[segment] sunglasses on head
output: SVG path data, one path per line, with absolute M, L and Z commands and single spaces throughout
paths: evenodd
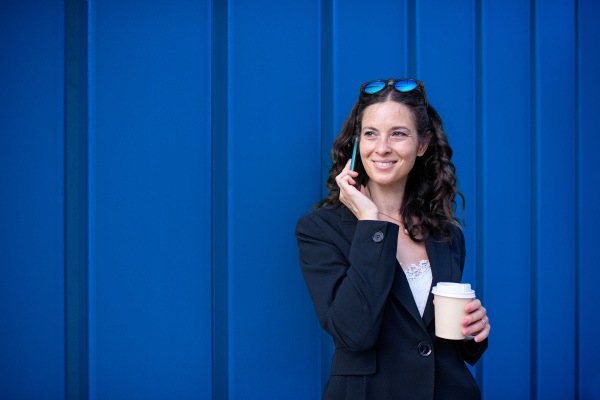
M 423 82 L 414 79 L 406 78 L 401 79 L 377 80 L 366 83 L 360 86 L 361 93 L 369 94 L 373 94 L 379 92 L 388 86 L 393 86 L 394 89 L 400 92 L 409 92 L 419 87 L 422 91 L 426 107 L 428 105 L 427 101 Z

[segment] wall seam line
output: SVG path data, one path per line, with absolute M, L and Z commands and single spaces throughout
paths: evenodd
M 333 133 L 334 121 L 334 70 L 335 58 L 334 37 L 335 33 L 334 10 L 334 0 L 321 0 L 320 5 L 320 57 L 319 61 L 320 69 L 320 124 L 321 130 L 319 144 L 321 167 L 319 182 L 321 197 L 324 198 L 328 196 L 328 188 L 322 183 L 327 181 L 329 175 L 328 168 L 330 160 L 330 152 Z M 331 362 L 330 348 L 332 339 L 326 341 L 329 335 L 317 324 L 319 333 L 317 337 L 319 352 L 319 395 L 323 393 L 324 387 L 328 379 L 326 372 Z M 328 347 L 326 343 L 330 343 Z
M 476 261 L 475 274 L 475 280 L 477 291 L 481 294 L 480 298 L 483 300 L 485 296 L 484 289 L 484 243 L 482 234 L 485 228 L 484 203 L 484 146 L 484 108 L 483 104 L 484 98 L 483 45 L 483 40 L 482 36 L 483 32 L 482 22 L 483 14 L 482 5 L 480 0 L 474 0 L 475 34 L 475 96 L 476 100 L 475 109 L 475 133 L 476 163 L 475 194 L 476 197 L 475 206 L 476 223 L 475 221 L 476 239 L 475 257 Z M 485 359 L 481 359 L 475 366 L 476 377 L 483 394 L 485 391 L 485 384 L 484 380 L 485 370 Z
M 87 2 L 79 0 L 66 0 L 65 5 L 65 66 L 64 155 L 65 259 L 65 397 L 67 399 L 89 399 L 88 296 L 88 203 L 87 190 L 88 186 L 87 97 Z
M 575 334 L 574 347 L 575 363 L 574 367 L 575 379 L 575 388 L 574 399 L 580 399 L 579 380 L 580 375 L 579 362 L 580 348 L 579 344 L 580 330 L 579 308 L 580 304 L 580 300 L 579 296 L 580 290 L 580 253 L 579 249 L 580 239 L 580 221 L 581 217 L 580 202 L 580 159 L 579 155 L 580 147 L 580 120 L 581 116 L 580 101 L 580 78 L 579 41 L 580 37 L 579 24 L 579 0 L 574 0 L 574 24 L 575 30 L 574 34 L 575 82 L 575 99 L 574 103 L 575 127 L 575 202 L 575 241 L 576 245 L 575 252 L 575 289 L 574 320 L 575 324 L 574 329 Z
M 538 295 L 538 275 L 539 227 L 538 203 L 539 197 L 539 139 L 538 131 L 539 127 L 538 114 L 538 84 L 537 41 L 536 4 L 535 0 L 530 0 L 530 105 L 531 139 L 532 144 L 530 148 L 532 193 L 530 205 L 531 209 L 531 245 L 530 298 L 531 315 L 530 354 L 531 370 L 530 385 L 530 399 L 537 399 L 538 393 L 538 339 L 538 320 L 539 316 L 537 299 Z
M 229 366 L 228 281 L 229 277 L 228 270 L 228 168 L 223 168 L 224 165 L 228 166 L 228 136 L 229 132 L 228 115 L 228 32 L 229 28 L 228 17 L 228 1 L 213 0 L 211 4 L 211 60 L 210 83 L 211 102 L 210 106 L 211 124 L 210 144 L 211 150 L 211 222 L 211 267 L 212 311 L 212 399 L 219 400 L 229 398 Z

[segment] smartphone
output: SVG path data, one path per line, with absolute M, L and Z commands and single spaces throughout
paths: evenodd
M 355 169 L 355 162 L 357 149 L 358 143 L 357 137 L 355 137 L 354 140 L 354 145 L 352 155 L 351 168 L 350 168 L 353 172 Z

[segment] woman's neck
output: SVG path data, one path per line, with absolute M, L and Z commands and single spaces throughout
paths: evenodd
M 391 216 L 394 218 L 402 216 L 400 212 L 404 195 L 405 188 L 405 184 L 393 186 L 383 186 L 370 182 L 367 185 L 367 193 L 380 212 L 386 215 Z

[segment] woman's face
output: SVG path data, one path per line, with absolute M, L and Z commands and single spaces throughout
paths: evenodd
M 392 101 L 373 104 L 365 109 L 362 122 L 360 145 L 360 154 L 362 162 L 371 183 L 383 186 L 405 186 L 409 173 L 412 169 L 418 156 L 422 156 L 427 148 L 427 144 L 421 144 L 418 139 L 417 132 L 410 110 L 403 104 Z

